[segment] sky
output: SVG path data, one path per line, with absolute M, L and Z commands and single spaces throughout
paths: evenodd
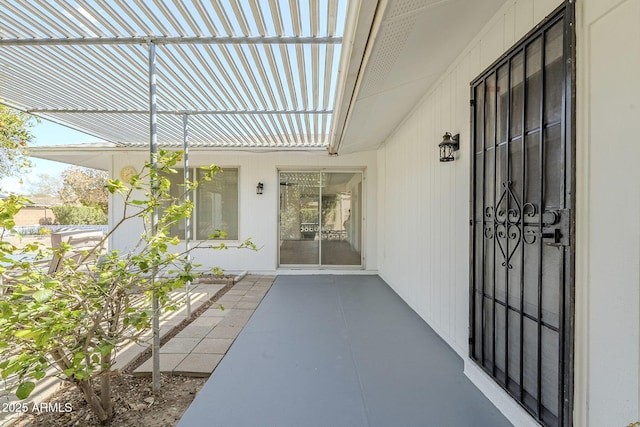
M 57 145 L 66 144 L 73 144 L 103 141 L 98 138 L 46 120 L 41 120 L 41 122 L 32 128 L 32 132 L 35 138 L 29 145 L 33 146 Z M 0 180 L 0 192 L 5 193 L 9 193 L 26 194 L 33 185 L 38 183 L 42 179 L 42 175 L 59 176 L 62 171 L 72 165 L 64 163 L 40 159 L 31 158 L 33 165 L 32 169 L 22 177 L 22 183 L 20 183 L 20 179 L 16 177 L 6 178 Z

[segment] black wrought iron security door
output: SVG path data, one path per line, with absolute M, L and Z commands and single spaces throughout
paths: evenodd
M 572 275 L 573 174 L 572 113 L 573 98 L 571 10 L 567 5 L 472 83 L 473 156 L 472 167 L 472 253 L 470 355 L 477 363 L 545 426 L 571 425 L 573 288 Z

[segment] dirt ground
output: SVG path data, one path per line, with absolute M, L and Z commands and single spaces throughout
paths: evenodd
M 122 374 L 112 377 L 112 388 L 114 407 L 114 416 L 110 426 L 115 427 L 156 427 L 175 426 L 196 395 L 207 379 L 189 377 L 165 375 L 161 377 L 162 385 L 159 394 L 154 395 L 151 388 L 151 377 L 135 377 L 129 374 Z M 31 407 L 27 413 L 10 426 L 14 427 L 67 427 L 76 426 L 85 427 L 101 426 L 85 402 L 83 396 L 75 387 L 67 386 L 48 400 L 49 405 L 40 412 L 35 411 Z

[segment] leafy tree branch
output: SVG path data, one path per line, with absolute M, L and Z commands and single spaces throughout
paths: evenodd
M 182 154 L 162 151 L 158 155 L 158 169 L 154 170 L 149 164 L 127 184 L 119 180 L 107 180 L 106 189 L 116 197 L 122 197 L 124 207 L 120 218 L 102 240 L 91 247 L 78 250 L 72 243 L 63 243 L 56 249 L 36 243 L 20 249 L 8 242 L 0 241 L 0 273 L 6 279 L 0 294 L 0 376 L 17 378 L 15 393 L 21 399 L 27 398 L 50 367 L 55 367 L 58 375 L 77 386 L 96 415 L 102 422 L 108 423 L 113 414 L 110 383 L 111 369 L 117 352 L 125 345 L 140 338 L 150 327 L 153 316 L 150 300 L 152 293 L 157 297 L 162 310 L 175 309 L 177 304 L 171 300 L 171 292 L 196 279 L 198 275 L 188 256 L 190 251 L 200 248 L 223 250 L 229 248 L 222 243 L 215 245 L 200 241 L 189 250 L 179 249 L 180 240 L 170 234 L 170 227 L 192 214 L 193 203 L 170 195 L 170 182 L 161 174 L 177 173 L 173 168 Z M 130 220 L 144 225 L 144 231 L 133 251 L 124 252 L 117 249 L 101 250 L 113 233 Z M 0 201 L 0 227 L 10 229 L 14 226 L 13 217 L 28 200 L 13 196 Z M 38 267 L 36 262 L 55 255 L 61 259 L 59 267 L 51 273 Z M 150 216 L 161 206 L 170 206 L 158 217 L 157 226 L 152 230 Z M 248 238 L 238 247 L 255 250 L 253 242 Z M 193 182 L 184 184 L 185 191 L 193 191 L 199 184 Z M 212 165 L 205 176 L 212 176 L 220 169 Z M 222 236 L 220 231 L 211 237 Z

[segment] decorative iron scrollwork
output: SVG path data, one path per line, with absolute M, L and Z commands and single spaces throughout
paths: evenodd
M 485 216 L 487 220 L 486 219 L 484 230 L 484 234 L 485 238 L 490 239 L 492 239 L 494 235 L 494 225 L 493 216 L 494 208 L 492 207 L 486 207 L 485 210 Z
M 532 218 L 533 218 L 538 215 L 538 206 L 532 203 L 525 203 L 523 207 L 523 212 L 527 217 Z
M 504 260 L 501 265 L 511 270 L 513 267 L 510 261 L 521 243 L 530 244 L 535 243 L 538 233 L 532 229 L 523 228 L 523 217 L 534 218 L 540 213 L 537 204 L 529 203 L 521 204 L 512 189 L 512 181 L 502 182 L 503 190 L 495 207 L 486 207 L 484 212 L 485 218 L 484 237 L 490 239 L 495 237 Z
M 523 237 L 523 241 L 527 244 L 534 244 L 537 239 L 538 233 L 537 229 L 532 229 L 529 227 L 525 226 Z M 532 203 L 525 203 L 523 206 L 523 212 L 526 217 L 531 218 L 535 218 L 539 214 L 537 205 Z
M 538 228 L 533 228 L 525 227 L 525 231 L 523 237 L 523 241 L 527 244 L 534 244 L 536 241 L 539 233 L 538 232 Z

